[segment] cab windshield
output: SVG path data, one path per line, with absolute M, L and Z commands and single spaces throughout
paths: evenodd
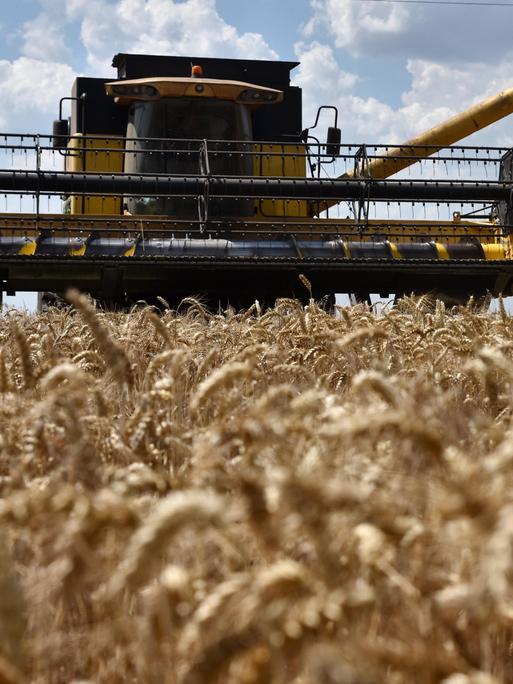
M 195 175 L 200 173 L 200 160 L 199 149 L 204 139 L 208 140 L 208 157 L 210 173 L 224 175 L 251 175 L 251 155 L 239 154 L 249 149 L 243 142 L 251 140 L 251 120 L 247 108 L 235 102 L 206 98 L 168 98 L 153 102 L 136 102 L 130 106 L 128 119 L 125 167 L 126 173 Z M 126 207 L 131 214 L 156 214 L 186 218 L 198 218 L 198 204 L 196 198 L 166 197 L 126 197 L 125 201 Z M 252 212 L 252 205 L 248 201 L 229 198 L 211 200 L 208 209 L 209 216 L 242 216 Z

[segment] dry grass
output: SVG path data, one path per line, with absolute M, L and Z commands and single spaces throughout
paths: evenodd
M 0 682 L 199 683 L 396 684 L 484 684 L 513 681 L 513 320 L 502 310 L 493 315 L 467 307 L 450 311 L 426 298 L 406 301 L 377 319 L 363 304 L 332 316 L 311 304 L 281 300 L 273 310 L 212 315 L 193 299 L 159 317 L 148 306 L 128 313 L 98 313 L 84 297 L 71 295 L 76 309 L 50 311 L 39 316 L 13 312 L 0 318 Z

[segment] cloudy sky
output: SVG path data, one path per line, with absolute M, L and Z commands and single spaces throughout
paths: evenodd
M 0 79 L 3 87 L 0 102 L 0 130 L 49 130 L 60 97 L 68 93 L 75 75 L 114 76 L 110 63 L 115 52 L 165 53 L 204 56 L 297 59 L 302 64 L 295 72 L 295 82 L 305 89 L 305 120 L 312 116 L 318 103 L 339 105 L 345 142 L 385 142 L 401 140 L 489 94 L 513 84 L 511 27 L 513 23 L 513 6 L 474 5 L 358 0 L 21 0 L 13 1 L 0 2 Z M 513 122 L 507 121 L 480 135 L 485 144 L 513 144 Z

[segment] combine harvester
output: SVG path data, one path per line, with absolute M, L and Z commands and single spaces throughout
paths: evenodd
M 246 306 L 256 299 L 271 303 L 277 296 L 308 297 L 298 275 L 303 273 L 312 283 L 314 297 L 333 301 L 334 293 L 350 293 L 357 300 L 365 300 L 372 291 L 384 295 L 432 292 L 451 301 L 513 292 L 513 153 L 509 149 L 450 146 L 513 112 L 513 89 L 507 90 L 399 146 L 341 145 L 336 107 L 320 107 L 314 127 L 303 129 L 300 88 L 290 86 L 290 72 L 298 63 L 286 62 L 183 58 L 118 54 L 113 61 L 119 80 L 77 77 L 71 96 L 62 98 L 52 135 L 0 135 L 0 201 L 5 200 L 5 212 L 0 215 L 0 273 L 3 291 L 48 291 L 61 293 L 73 285 L 109 305 L 124 306 L 140 298 L 152 301 L 159 295 L 174 303 L 189 295 L 202 295 L 208 302 Z M 335 118 L 324 144 L 312 135 L 321 116 Z M 62 118 L 64 103 L 71 100 L 71 119 Z

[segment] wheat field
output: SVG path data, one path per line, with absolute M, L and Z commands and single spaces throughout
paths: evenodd
M 273 309 L 211 314 L 195 299 L 184 300 L 177 311 L 140 305 L 128 313 L 100 312 L 86 296 L 70 293 L 71 306 L 37 315 L 12 311 L 0 317 L 0 683 L 65 683 L 262 684 L 488 684 L 513 681 L 513 323 L 502 304 L 494 315 L 473 305 L 448 310 L 427 297 L 406 299 L 377 317 L 365 304 L 329 313 L 313 303 L 279 300 Z

